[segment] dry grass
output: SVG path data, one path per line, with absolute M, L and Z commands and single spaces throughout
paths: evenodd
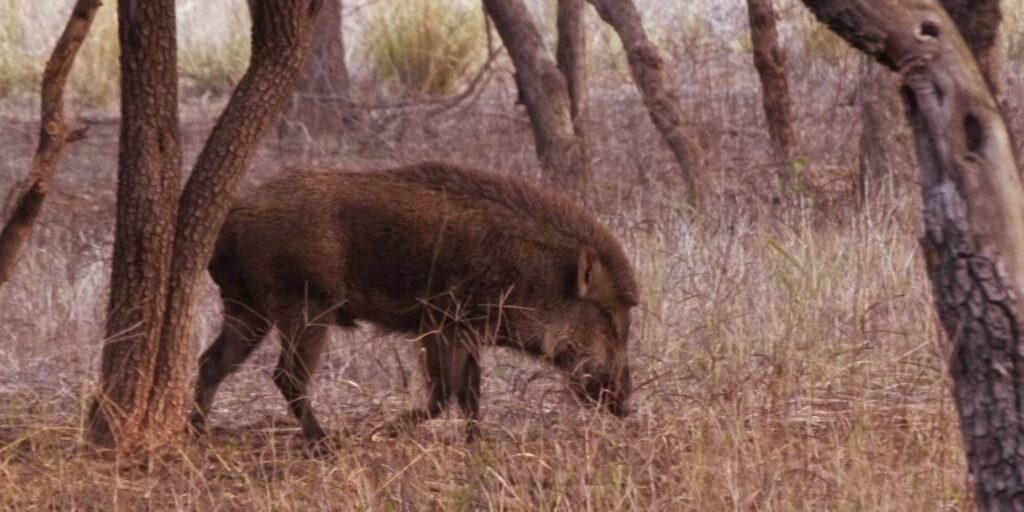
M 111 248 L 117 124 L 100 119 L 88 139 L 70 148 L 52 198 L 16 274 L 0 295 L 0 509 L 345 510 L 966 510 L 972 509 L 956 416 L 950 403 L 941 336 L 917 248 L 919 201 L 905 147 L 892 189 L 862 210 L 851 204 L 849 186 L 858 155 L 857 61 L 805 52 L 792 61 L 794 96 L 805 100 L 797 112 L 810 189 L 773 205 L 767 142 L 754 73 L 726 23 L 743 19 L 742 7 L 711 7 L 721 43 L 671 50 L 685 108 L 708 144 L 719 198 L 701 215 L 682 209 L 675 169 L 630 85 L 614 74 L 602 75 L 591 99 L 591 132 L 601 143 L 595 150 L 599 214 L 626 244 L 643 284 L 643 305 L 634 322 L 635 415 L 622 421 L 579 408 L 567 395 L 555 371 L 513 354 L 495 351 L 486 356 L 484 390 L 484 442 L 464 446 L 458 417 L 435 421 L 394 441 L 372 442 L 369 431 L 421 397 L 411 343 L 366 332 L 337 334 L 317 382 L 315 404 L 330 427 L 350 432 L 335 459 L 311 459 L 297 445 L 296 430 L 268 376 L 275 356 L 271 342 L 222 388 L 212 420 L 215 432 L 205 440 L 181 442 L 143 465 L 127 467 L 92 456 L 82 448 L 80 426 L 99 355 Z M 445 158 L 536 176 L 536 164 L 525 114 L 514 109 L 515 92 L 505 62 L 477 100 L 440 113 L 431 106 L 370 111 L 333 152 L 283 153 L 268 143 L 250 177 L 260 181 L 285 162 L 309 158 L 351 165 Z M 7 190 L 27 167 L 36 128 L 21 115 L 6 118 L 0 137 L 0 190 Z M 188 100 L 183 119 L 187 161 L 194 157 L 223 98 L 213 102 Z M 219 322 L 214 290 L 209 286 L 195 337 L 207 344 Z

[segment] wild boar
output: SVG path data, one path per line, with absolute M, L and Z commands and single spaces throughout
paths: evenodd
M 308 383 L 318 364 L 328 326 L 352 327 L 363 321 L 387 331 L 416 336 L 422 344 L 422 356 L 429 393 L 425 407 L 408 411 L 388 425 L 387 433 L 440 415 L 453 395 L 467 419 L 467 441 L 476 436 L 480 394 L 479 349 L 485 346 L 507 347 L 545 360 L 563 371 L 573 391 L 586 403 L 598 404 L 619 417 L 627 414 L 631 383 L 627 354 L 631 309 L 638 303 L 638 289 L 630 262 L 614 237 L 592 216 L 566 198 L 521 180 L 445 163 L 426 163 L 386 170 L 356 172 L 313 168 L 291 168 L 235 203 L 219 236 L 209 270 L 225 302 L 222 332 L 201 357 L 191 424 L 201 432 L 219 383 L 242 364 L 273 327 L 280 332 L 283 346 L 273 378 L 307 438 L 316 442 L 326 437 L 307 396 Z

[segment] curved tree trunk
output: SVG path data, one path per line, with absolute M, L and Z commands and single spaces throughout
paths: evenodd
M 123 1 L 119 5 L 122 40 L 123 117 L 119 173 L 118 214 L 107 343 L 103 351 L 100 390 L 89 415 L 89 438 L 100 445 L 113 446 L 125 454 L 153 442 L 159 442 L 184 428 L 188 378 L 196 346 L 190 334 L 199 276 L 205 271 L 217 235 L 229 209 L 231 198 L 260 140 L 278 116 L 291 93 L 307 54 L 319 0 L 263 0 L 249 3 L 252 14 L 252 55 L 249 67 L 210 136 L 179 199 L 180 153 L 178 147 L 173 0 L 159 0 L 151 2 Z
M 916 143 L 924 212 L 924 233 L 921 243 L 938 313 L 953 348 L 950 364 L 954 397 L 978 502 L 982 510 L 1024 510 L 1024 331 L 1024 191 L 1005 124 L 966 43 L 945 11 L 932 0 L 803 0 L 818 17 L 855 46 L 901 72 L 904 82 L 904 98 Z
M 78 51 L 87 35 L 97 11 L 101 4 L 99 0 L 78 0 L 73 8 L 71 16 L 46 65 L 41 88 L 41 108 L 39 142 L 28 174 L 14 194 L 14 202 L 10 210 L 10 216 L 0 234 L 0 288 L 10 278 L 22 247 L 29 235 L 47 194 L 51 180 L 56 171 L 66 144 L 84 137 L 85 129 L 70 129 L 65 122 L 63 96 L 65 85 Z
M 653 122 L 676 159 L 688 190 L 690 202 L 695 205 L 706 191 L 705 155 L 696 138 L 686 127 L 681 109 L 671 90 L 664 63 L 657 48 L 649 39 L 642 25 L 640 14 L 632 0 L 588 0 L 596 9 L 600 17 L 616 31 L 625 49 L 634 81 L 640 92 Z
M 516 82 L 532 124 L 538 156 L 551 181 L 561 188 L 580 194 L 584 193 L 589 176 L 589 164 L 584 143 L 574 130 L 572 103 L 566 78 L 545 52 L 542 38 L 522 0 L 484 0 L 485 9 L 502 39 L 516 70 Z
M 748 13 L 754 63 L 760 79 L 764 112 L 779 174 L 784 184 L 792 182 L 793 176 L 793 155 L 795 143 L 794 127 L 787 75 L 785 55 L 779 47 L 776 25 L 776 14 L 771 0 L 747 0 Z
M 344 41 L 342 29 L 342 0 L 325 0 L 315 24 L 310 55 L 295 92 L 287 105 L 278 127 L 278 138 L 282 141 L 296 136 L 305 138 L 307 142 L 320 144 L 341 136 L 347 123 L 351 121 L 353 114 L 350 99 L 350 77 L 346 66 Z

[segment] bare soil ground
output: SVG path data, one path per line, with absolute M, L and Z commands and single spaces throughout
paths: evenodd
M 98 370 L 112 239 L 118 124 L 110 114 L 95 114 L 89 138 L 70 147 L 40 223 L 11 283 L 0 292 L 0 509 L 103 510 L 903 510 L 959 510 L 972 508 L 955 413 L 949 398 L 942 339 L 917 249 L 919 203 L 906 147 L 892 188 L 861 210 L 849 191 L 857 163 L 859 126 L 854 63 L 824 72 L 806 65 L 795 73 L 806 190 L 775 191 L 754 75 L 737 60 L 713 69 L 679 67 L 684 105 L 709 147 L 717 196 L 703 214 L 684 208 L 673 164 L 628 82 L 594 91 L 589 116 L 595 138 L 596 196 L 594 210 L 624 240 L 644 290 L 631 347 L 635 378 L 634 415 L 622 421 L 580 407 L 567 395 L 555 371 L 514 354 L 494 351 L 486 356 L 483 402 L 485 441 L 466 447 L 457 415 L 429 423 L 406 436 L 379 443 L 368 438 L 372 429 L 422 398 L 412 342 L 370 332 L 337 333 L 316 383 L 315 405 L 344 447 L 333 458 L 311 459 L 294 438 L 297 431 L 269 377 L 276 353 L 275 342 L 267 343 L 241 372 L 226 382 L 216 402 L 212 434 L 141 464 L 127 466 L 91 457 L 81 443 L 82 417 Z M 537 177 L 531 134 L 507 76 L 501 75 L 481 98 L 443 111 L 431 105 L 370 111 L 344 139 L 325 146 L 280 146 L 268 139 L 248 179 L 257 183 L 288 162 L 314 160 L 342 166 L 376 166 L 427 159 L 449 159 Z M 1 120 L 0 190 L 8 191 L 26 170 L 36 140 L 31 111 Z M 194 159 L 220 105 L 188 100 L 182 117 L 187 162 Z M 204 346 L 220 324 L 214 289 L 209 285 L 195 339 Z

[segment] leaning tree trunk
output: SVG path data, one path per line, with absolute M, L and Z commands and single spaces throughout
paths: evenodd
M 516 82 L 532 124 L 537 152 L 542 165 L 548 174 L 549 180 L 564 189 L 583 195 L 589 176 L 589 163 L 586 156 L 585 144 L 574 130 L 572 103 L 566 78 L 545 52 L 542 38 L 522 0 L 484 0 L 484 7 L 502 39 L 516 70 Z
M 7 222 L 0 233 L 0 287 L 10 278 L 22 246 L 28 237 L 48 192 L 51 180 L 57 169 L 65 145 L 83 137 L 85 132 L 84 128 L 70 129 L 65 122 L 63 97 L 65 85 L 78 51 L 87 35 L 97 11 L 101 4 L 99 0 L 78 0 L 73 8 L 71 16 L 46 65 L 41 86 L 41 108 L 39 138 L 37 149 L 28 174 L 13 195 L 14 199 Z
M 353 114 L 349 96 L 350 86 L 350 77 L 346 66 L 344 42 L 342 27 L 342 0 L 325 0 L 315 25 L 310 55 L 295 92 L 287 105 L 278 127 L 278 137 L 281 141 L 299 136 L 305 137 L 308 142 L 323 143 L 326 139 L 340 137 L 346 123 L 350 122 Z
M 649 39 L 643 27 L 640 15 L 632 0 L 588 0 L 596 9 L 600 17 L 617 32 L 625 50 L 634 81 L 640 92 L 653 122 L 676 159 L 682 173 L 691 204 L 696 204 L 706 191 L 705 162 L 704 152 L 697 140 L 684 123 L 684 116 L 677 100 L 672 93 L 664 62 L 657 48 Z
M 922 191 L 924 230 L 921 244 L 939 316 L 953 348 L 950 365 L 954 396 L 978 503 L 983 510 L 1024 510 L 1024 326 L 1024 190 L 1004 122 L 966 43 L 945 11 L 933 0 L 803 0 L 820 19 L 855 46 L 902 73 L 907 116 L 914 131 Z
M 201 153 L 179 199 L 176 85 L 174 81 L 174 12 L 171 0 L 144 3 L 121 2 L 123 106 L 121 163 L 119 171 L 118 216 L 108 332 L 110 340 L 103 350 L 101 388 L 89 415 L 89 438 L 125 453 L 183 430 L 187 397 L 187 382 L 196 345 L 189 335 L 200 277 L 205 270 L 218 232 L 224 221 L 233 195 L 260 140 L 279 115 L 296 82 L 307 55 L 319 0 L 265 0 L 249 2 L 252 18 L 252 56 L 248 68 Z
M 575 133 L 583 145 L 585 154 L 589 156 L 589 140 L 587 139 L 584 115 L 586 100 L 586 34 L 583 16 L 584 0 L 558 0 L 557 25 L 558 38 L 557 47 L 557 65 L 567 82 L 571 106 L 571 113 Z
M 940 0 L 940 2 L 952 18 L 975 58 L 994 96 L 998 99 L 1005 93 L 1005 81 L 998 38 L 999 29 L 1002 19 L 1000 0 Z
M 763 108 L 779 174 L 784 184 L 792 183 L 793 177 L 793 155 L 795 143 L 794 126 L 787 74 L 785 53 L 779 48 L 776 24 L 776 14 L 771 0 L 747 0 L 748 13 L 754 63 L 761 82 Z

